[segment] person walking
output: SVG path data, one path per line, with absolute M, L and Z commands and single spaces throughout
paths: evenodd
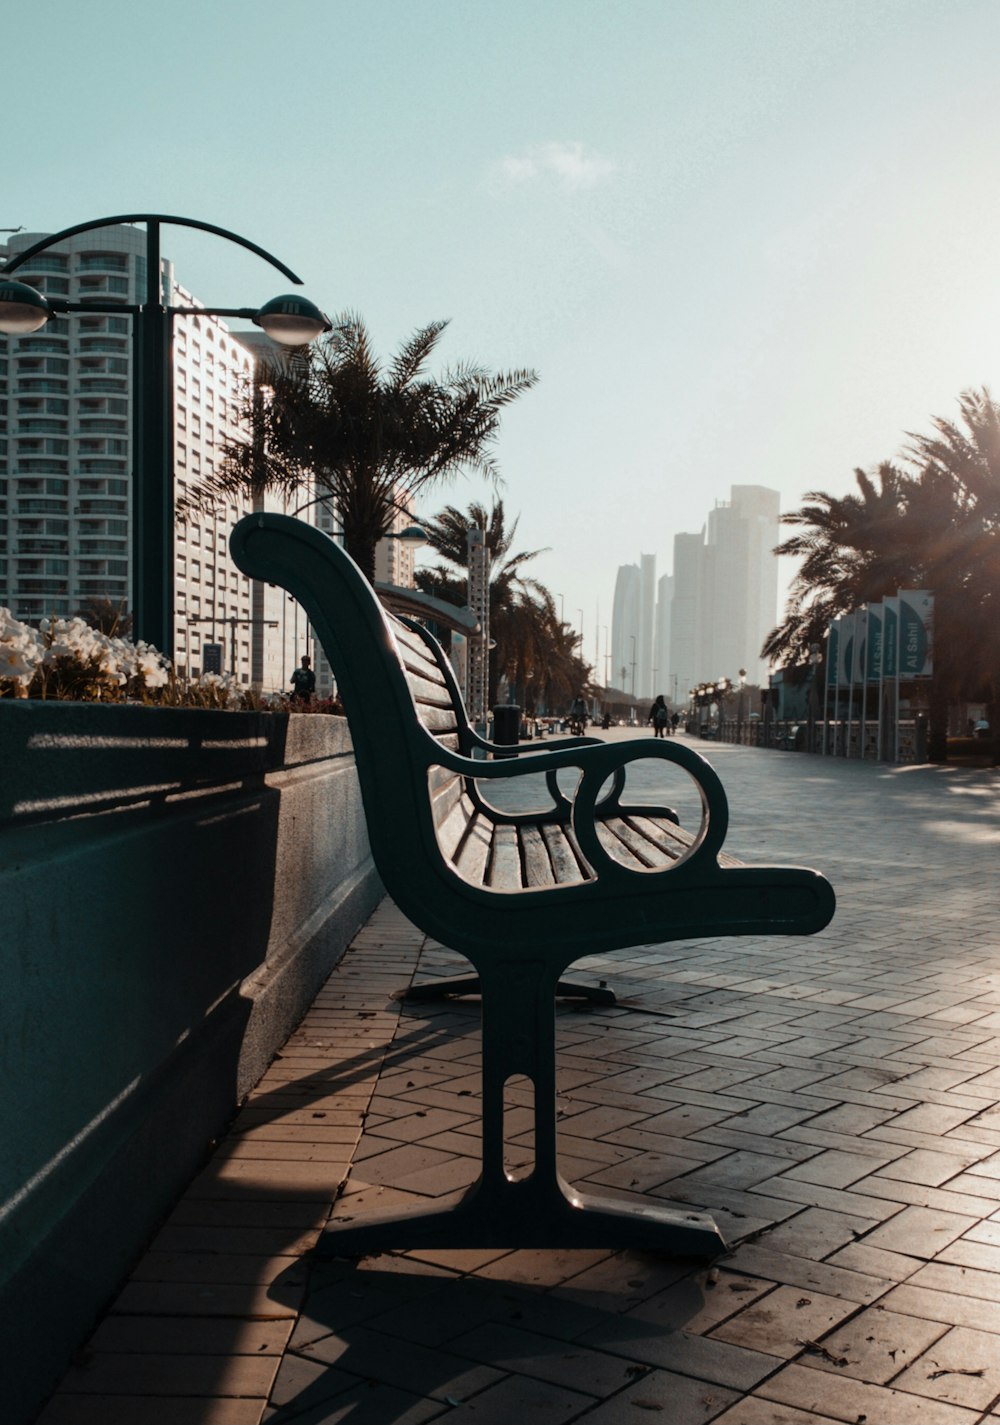
M 316 690 L 316 676 L 311 666 L 311 659 L 309 655 L 302 655 L 301 666 L 294 670 L 290 680 L 292 686 L 291 697 L 293 701 L 311 702 Z
M 669 719 L 669 714 L 664 701 L 664 697 L 661 693 L 656 698 L 651 708 L 647 721 L 652 723 L 654 731 L 654 737 L 660 738 L 665 737 Z

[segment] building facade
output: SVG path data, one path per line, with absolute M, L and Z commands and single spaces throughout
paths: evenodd
M 0 340 L 0 600 L 20 619 L 36 623 L 45 616 L 67 616 L 99 606 L 128 611 L 132 586 L 134 356 L 130 315 L 78 312 L 50 320 L 40 332 Z M 304 614 L 279 591 L 256 589 L 229 558 L 228 534 L 248 506 L 235 502 L 214 519 L 202 516 L 175 525 L 174 661 L 182 677 L 215 670 L 270 692 L 287 686 L 288 673 L 312 645 Z M 197 300 L 176 282 L 171 262 L 162 263 L 163 302 L 191 313 L 174 319 L 174 452 L 176 497 L 181 498 L 212 470 L 226 441 L 241 435 L 242 398 L 253 371 L 253 355 L 220 320 L 199 312 Z M 118 225 L 79 234 L 37 255 L 16 272 L 17 278 L 58 300 L 134 305 L 145 301 L 145 233 L 129 226 Z M 25 250 L 45 235 L 21 232 L 0 247 L 0 262 Z

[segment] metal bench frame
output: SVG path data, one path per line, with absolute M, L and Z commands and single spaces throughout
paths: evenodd
M 286 588 L 303 606 L 334 670 L 349 724 L 374 861 L 390 897 L 423 932 L 470 959 L 482 993 L 482 1171 L 475 1185 L 433 1207 L 367 1215 L 359 1221 L 333 1219 L 321 1242 L 320 1255 L 360 1255 L 389 1248 L 636 1247 L 694 1256 L 714 1256 L 726 1246 L 711 1216 L 693 1210 L 603 1201 L 577 1193 L 557 1170 L 555 993 L 564 970 L 582 956 L 658 942 L 736 935 L 804 935 L 820 931 L 834 915 L 834 893 L 822 875 L 802 867 L 746 867 L 720 856 L 729 818 L 725 791 L 709 763 L 681 743 L 646 738 L 618 744 L 583 738 L 492 761 L 468 755 L 484 742 L 448 702 L 458 694 L 453 681 L 446 700 L 407 671 L 398 629 L 353 561 L 326 534 L 287 516 L 259 512 L 240 521 L 230 538 L 233 557 L 243 573 Z M 541 771 L 555 802 L 549 817 L 566 829 L 588 878 L 566 883 L 499 888 L 463 880 L 440 846 L 432 792 L 435 777 L 454 776 L 500 824 L 524 819 L 492 809 L 475 788 Z M 652 757 L 681 767 L 696 781 L 702 804 L 701 828 L 661 870 L 624 865 L 602 840 L 601 830 L 611 816 L 655 813 L 664 826 L 676 820 L 669 808 L 627 807 L 620 800 L 629 763 Z M 530 1176 L 514 1181 L 505 1173 L 504 1090 L 509 1079 L 522 1074 L 534 1085 L 534 1166 Z M 560 791 L 555 777 L 568 768 L 580 778 L 571 797 Z M 436 736 L 433 723 L 452 731 Z

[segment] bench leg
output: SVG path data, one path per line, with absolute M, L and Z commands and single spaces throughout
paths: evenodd
M 483 997 L 482 1056 L 483 1110 L 481 1175 L 470 1188 L 440 1201 L 433 1207 L 365 1214 L 359 1219 L 333 1218 L 315 1249 L 320 1257 L 365 1255 L 389 1249 L 446 1248 L 604 1247 L 655 1250 L 680 1256 L 713 1257 L 726 1249 L 720 1232 L 710 1215 L 682 1208 L 606 1201 L 574 1191 L 558 1172 L 554 996 L 558 977 L 541 961 L 514 959 L 490 966 L 479 976 Z M 505 1171 L 504 1089 L 510 1077 L 525 1075 L 534 1086 L 534 1166 L 530 1176 L 514 1180 Z

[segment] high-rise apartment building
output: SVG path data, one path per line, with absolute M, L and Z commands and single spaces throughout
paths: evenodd
M 654 694 L 654 645 L 656 590 L 656 554 L 640 554 L 639 618 L 638 627 L 636 696 L 645 699 L 652 698 Z
M 128 608 L 132 586 L 133 436 L 134 365 L 130 316 L 78 311 L 49 321 L 41 331 L 23 337 L 0 337 L 0 412 L 5 418 L 0 443 L 0 601 L 25 621 L 74 613 L 97 600 Z M 287 686 L 288 673 L 311 647 L 305 616 L 281 591 L 261 593 L 229 558 L 228 532 L 247 507 L 235 502 L 215 519 L 201 517 L 175 526 L 174 658 L 181 675 L 220 670 L 270 691 Z M 163 300 L 190 313 L 174 319 L 174 455 L 177 498 L 212 472 L 224 442 L 240 434 L 241 395 L 253 372 L 253 356 L 219 319 L 199 312 L 196 299 L 176 283 L 171 263 L 162 263 Z M 146 234 L 130 226 L 118 225 L 76 235 L 35 256 L 16 275 L 52 298 L 126 305 L 145 301 Z M 26 249 L 44 235 L 21 233 L 0 247 L 0 262 Z
M 673 549 L 673 592 L 670 615 L 670 650 L 669 673 L 671 701 L 686 702 L 689 690 L 707 675 L 698 671 L 701 666 L 702 612 L 704 553 L 704 531 L 696 533 L 682 533 L 675 535 Z
M 671 621 L 674 579 L 672 575 L 665 575 L 658 580 L 657 585 L 653 654 L 653 694 L 663 693 L 670 701 L 676 701 L 676 688 L 671 673 L 670 644 Z
M 719 503 L 708 515 L 707 530 L 675 536 L 671 663 L 682 699 L 693 684 L 728 676 L 735 682 L 742 667 L 750 682 L 766 682 L 767 664 L 759 655 L 764 640 L 777 621 L 778 570 L 773 551 L 779 540 L 779 493 L 759 486 L 733 485 L 730 501 Z

